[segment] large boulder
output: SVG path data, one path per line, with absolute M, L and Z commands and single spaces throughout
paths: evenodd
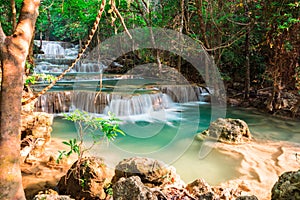
M 175 184 L 179 185 L 182 184 L 179 175 L 177 175 L 174 167 L 167 166 L 164 162 L 158 161 L 154 159 L 138 157 L 131 158 L 125 159 L 118 163 L 118 164 L 115 168 L 115 174 L 112 180 L 112 184 L 116 183 L 121 177 L 139 176 L 143 184 L 150 187 L 159 186 L 167 184 Z
M 281 175 L 278 180 L 274 185 L 272 189 L 272 194 L 271 196 L 272 200 L 280 200 L 293 199 L 297 200 L 300 199 L 300 170 L 296 171 L 294 171 L 286 172 Z
M 128 178 L 121 177 L 113 186 L 113 199 L 116 200 L 143 200 L 157 200 L 157 196 L 152 193 L 151 189 L 143 184 L 139 176 L 132 176 Z
M 110 181 L 108 173 L 106 166 L 101 158 L 92 157 L 83 158 L 80 162 L 76 161 L 69 170 L 66 175 L 61 178 L 57 186 L 60 194 L 69 195 L 73 198 L 78 199 L 105 199 L 106 197 L 105 189 Z
M 196 136 L 196 139 L 201 139 L 208 136 L 216 139 L 221 142 L 233 144 L 239 144 L 247 142 L 251 140 L 252 138 L 250 131 L 246 122 L 242 120 L 238 119 L 233 119 L 229 118 L 223 119 L 225 118 L 218 118 L 218 119 L 210 124 L 209 128 Z

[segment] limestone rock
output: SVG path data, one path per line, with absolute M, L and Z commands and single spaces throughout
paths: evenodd
M 105 199 L 106 197 L 105 188 L 109 181 L 107 169 L 102 159 L 93 157 L 82 158 L 80 165 L 77 160 L 69 170 L 66 175 L 61 178 L 58 184 L 59 193 L 62 194 L 69 195 L 76 199 Z
M 24 160 L 27 157 L 37 157 L 41 156 L 44 152 L 46 144 L 50 142 L 51 136 L 53 119 L 53 115 L 45 113 L 39 112 L 24 112 L 23 110 L 21 117 L 22 126 L 21 127 L 21 137 L 22 141 L 21 148 L 22 146 L 21 154 Z
M 112 180 L 113 185 L 122 177 L 140 176 L 142 183 L 146 185 L 151 187 L 158 186 L 165 184 L 181 184 L 182 182 L 180 179 L 179 175 L 177 175 L 173 167 L 169 167 L 163 162 L 148 158 L 136 157 L 125 159 L 118 163 L 118 164 L 115 168 L 115 174 Z
M 251 134 L 249 130 L 248 126 L 245 121 L 239 119 L 235 119 L 227 118 L 226 119 L 222 118 L 218 118 L 218 119 L 210 124 L 209 128 L 196 136 L 196 138 L 203 138 L 203 136 L 207 136 L 212 137 L 218 139 L 218 141 L 228 143 L 235 144 L 239 144 L 244 143 L 251 140 L 252 138 Z
M 187 191 L 193 196 L 197 198 L 195 199 L 201 199 L 212 200 L 216 199 L 216 198 L 212 190 L 211 186 L 202 179 L 200 178 L 201 179 L 197 179 L 191 183 L 189 183 L 186 187 Z
M 300 170 L 296 171 L 292 171 L 283 173 L 279 178 L 279 179 L 275 184 L 272 189 L 272 194 L 271 196 L 272 200 L 277 200 L 296 199 L 300 199 Z
M 34 200 L 74 200 L 74 199 L 66 195 L 62 195 L 50 194 L 40 194 L 36 195 L 33 199 Z
M 215 193 L 216 199 L 224 199 L 233 200 L 240 196 L 241 196 L 242 191 L 237 188 L 231 187 L 233 188 L 229 187 L 214 187 L 212 188 L 214 195 Z
M 121 177 L 113 186 L 113 199 L 116 200 L 157 200 L 156 196 L 152 194 L 151 190 L 147 187 L 141 182 L 141 178 L 138 176 L 132 176 L 128 178 Z
M 32 199 L 35 200 L 75 200 L 69 197 L 70 196 L 63 195 L 59 195 L 43 194 L 39 194 L 41 195 L 37 195 Z
M 66 195 L 60 195 L 55 191 L 51 189 L 47 189 L 46 191 L 42 191 L 38 193 L 38 194 L 33 197 L 33 200 L 75 200 Z
M 196 199 L 207 200 L 213 200 L 226 199 L 231 200 L 235 199 L 246 200 L 254 200 L 258 199 L 254 196 L 241 196 L 242 192 L 240 189 L 232 187 L 227 187 L 211 186 L 202 179 L 197 179 L 191 183 L 188 184 L 185 189 Z

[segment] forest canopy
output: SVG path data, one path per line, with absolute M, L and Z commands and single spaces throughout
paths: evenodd
M 299 90 L 300 86 L 299 81 L 300 72 L 299 61 L 300 38 L 299 33 L 300 20 L 299 13 L 299 2 L 294 0 L 269 1 L 255 0 L 237 0 L 229 1 L 215 0 L 211 1 L 202 0 L 108 0 L 92 45 L 96 45 L 101 41 L 116 34 L 123 32 L 125 27 L 129 29 L 140 27 L 157 27 L 166 28 L 178 31 L 189 36 L 204 46 L 213 58 L 221 73 L 227 87 L 233 87 L 233 83 L 240 83 L 240 90 L 245 92 L 245 98 L 249 96 L 250 90 L 255 90 L 265 87 L 273 87 L 275 91 L 284 89 L 291 90 Z M 39 9 L 40 13 L 36 24 L 35 39 L 70 41 L 74 43 L 80 43 L 85 40 L 91 28 L 102 0 L 43 0 Z M 0 17 L 4 31 L 8 34 L 12 32 L 13 16 L 11 1 L 4 1 L 0 7 Z M 181 69 L 177 64 L 166 61 L 162 52 L 160 52 L 161 62 Z M 20 10 L 22 0 L 15 0 L 16 11 Z M 145 53 L 149 60 L 155 60 L 155 55 Z M 114 5 L 118 12 L 114 11 Z M 278 95 L 274 94 L 274 98 Z

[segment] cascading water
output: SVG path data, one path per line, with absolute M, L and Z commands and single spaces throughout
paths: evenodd
M 156 93 L 158 94 L 150 94 L 136 95 L 129 97 L 123 97 L 120 95 L 114 95 L 111 99 L 108 106 L 107 105 L 103 113 L 108 114 L 106 113 L 111 112 L 113 113 L 117 116 L 127 116 L 145 114 L 149 114 L 152 112 L 170 108 L 173 106 L 173 101 L 166 94 L 160 93 Z
M 71 62 L 75 59 L 78 52 L 78 46 L 76 46 L 70 43 L 65 42 L 45 41 L 40 42 L 40 41 L 35 40 L 34 42 L 36 46 L 41 46 L 41 54 L 36 54 L 35 56 L 35 60 L 36 64 L 35 71 L 37 73 L 46 73 L 61 72 L 66 69 Z
M 102 93 L 96 94 L 100 86 L 100 74 L 107 66 L 100 62 L 89 59 L 85 59 L 76 64 L 73 70 L 63 80 L 58 82 L 54 88 L 55 91 L 50 92 L 39 98 L 36 106 L 36 110 L 51 113 L 71 112 L 74 109 L 81 109 L 93 113 L 107 114 L 108 110 L 118 116 L 140 115 L 170 108 L 174 106 L 174 102 L 182 103 L 186 102 L 202 100 L 204 96 L 210 95 L 201 87 L 186 85 L 160 85 L 157 81 L 147 80 L 137 75 L 130 75 L 130 74 L 114 76 L 115 75 L 103 75 L 103 79 L 101 79 L 101 84 L 103 83 Z M 75 58 L 79 48 L 70 43 L 49 41 L 42 41 L 42 51 L 45 53 L 36 55 L 36 73 L 44 73 L 57 75 L 68 67 L 68 66 Z M 131 94 L 127 92 L 123 93 L 118 90 L 121 85 L 121 88 L 134 87 L 139 91 Z M 32 87 L 38 89 L 47 84 L 43 83 Z M 34 43 L 39 46 L 39 40 Z M 118 67 L 123 67 L 116 63 Z M 115 89 L 119 91 L 115 93 Z

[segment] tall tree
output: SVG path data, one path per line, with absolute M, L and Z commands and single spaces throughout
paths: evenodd
M 18 22 L 15 30 L 12 35 L 6 37 L 0 22 L 0 57 L 2 73 L 2 77 L 0 99 L 0 179 L 0 199 L 25 199 L 25 195 L 23 190 L 19 159 L 20 155 L 20 139 L 21 117 L 21 104 L 23 85 L 23 79 L 24 67 L 29 48 L 34 31 L 35 23 L 38 15 L 38 11 L 40 0 L 24 0 Z

